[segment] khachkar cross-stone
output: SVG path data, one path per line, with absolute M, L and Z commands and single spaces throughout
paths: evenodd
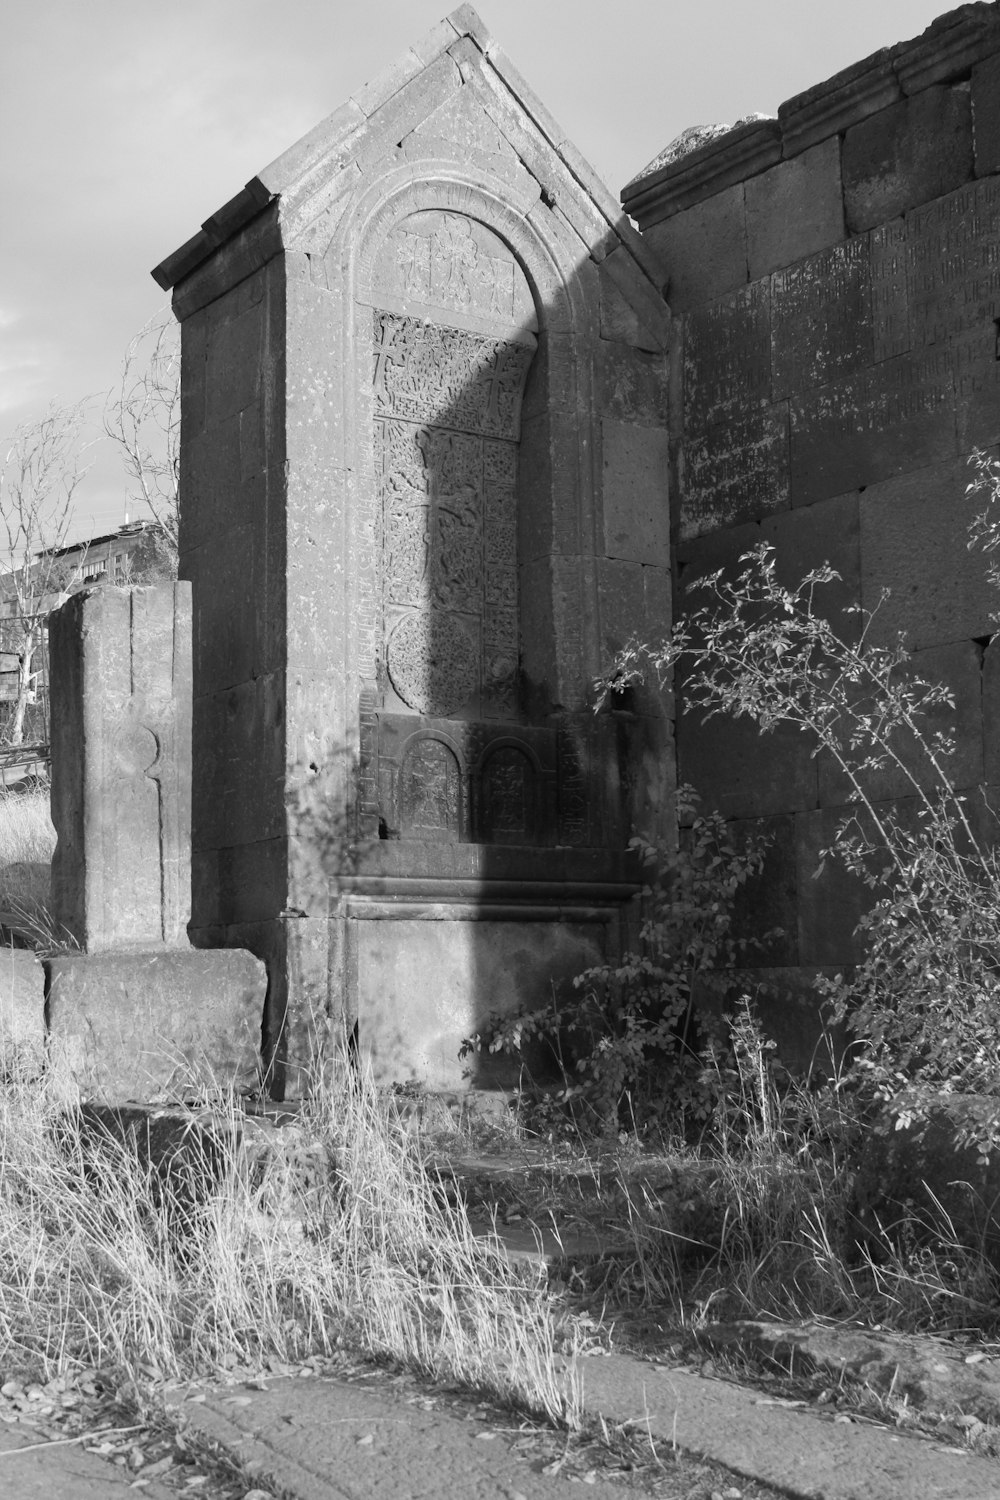
M 383 601 L 386 671 L 394 691 L 407 707 L 428 715 L 464 710 L 500 718 L 514 709 L 517 654 L 516 523 L 516 464 L 521 396 L 533 348 L 523 343 L 376 309 L 373 328 L 376 453 L 383 533 Z

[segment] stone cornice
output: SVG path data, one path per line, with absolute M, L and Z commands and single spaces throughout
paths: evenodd
M 920 37 L 881 50 L 780 105 L 777 120 L 737 127 L 673 162 L 635 178 L 622 192 L 622 202 L 626 210 L 644 229 L 765 170 L 778 160 L 793 157 L 928 86 L 960 80 L 974 64 L 1000 51 L 1000 5 L 992 1 L 966 5 L 937 19 Z

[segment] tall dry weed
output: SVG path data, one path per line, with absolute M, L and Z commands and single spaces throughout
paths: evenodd
M 97 1130 L 49 1084 L 10 1078 L 0 1093 L 0 1365 L 34 1366 L 50 1374 L 75 1363 L 112 1368 L 138 1379 L 174 1379 L 331 1354 L 338 1346 L 389 1359 L 485 1391 L 563 1422 L 576 1420 L 576 1400 L 558 1366 L 563 1333 L 537 1280 L 508 1264 L 496 1244 L 476 1238 L 420 1160 L 417 1147 L 369 1078 L 346 1071 L 309 1102 L 286 1150 L 282 1130 L 249 1128 L 232 1097 L 200 1124 L 192 1120 L 191 1149 L 179 1151 L 169 1172 L 147 1161 L 124 1139 Z

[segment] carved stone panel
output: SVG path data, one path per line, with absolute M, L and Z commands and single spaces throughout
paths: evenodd
M 504 745 L 487 756 L 480 774 L 481 839 L 491 842 L 526 844 L 534 842 L 537 828 L 536 803 L 537 777 L 528 755 L 516 746 Z
M 462 792 L 460 767 L 455 753 L 438 738 L 422 737 L 412 742 L 405 754 L 400 774 L 399 798 L 402 834 L 419 839 L 458 841 L 462 834 Z
M 378 310 L 374 314 L 375 451 L 382 532 L 383 665 L 387 683 L 402 705 L 419 714 L 506 717 L 516 713 L 518 649 L 516 547 L 517 525 L 516 475 L 521 396 L 532 352 L 531 346 Z
M 485 226 L 461 214 L 434 210 L 416 213 L 403 220 L 386 239 L 377 263 L 376 278 L 381 304 L 395 310 L 427 315 L 436 321 L 456 321 L 455 315 L 479 327 L 494 327 L 505 333 L 512 329 L 536 330 L 534 303 L 522 270 L 507 246 Z

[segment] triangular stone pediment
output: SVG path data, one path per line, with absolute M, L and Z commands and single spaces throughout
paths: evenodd
M 554 210 L 585 257 L 602 264 L 615 254 L 614 280 L 628 307 L 667 341 L 662 270 L 606 186 L 566 137 L 471 6 L 463 4 L 305 136 L 259 172 L 183 246 L 154 269 L 153 276 L 166 290 L 179 284 L 265 209 L 276 207 L 283 247 L 313 250 L 324 243 L 343 206 L 367 178 L 391 168 L 411 167 L 417 175 L 447 176 L 451 166 L 478 177 L 515 213 L 527 217 L 539 202 Z

